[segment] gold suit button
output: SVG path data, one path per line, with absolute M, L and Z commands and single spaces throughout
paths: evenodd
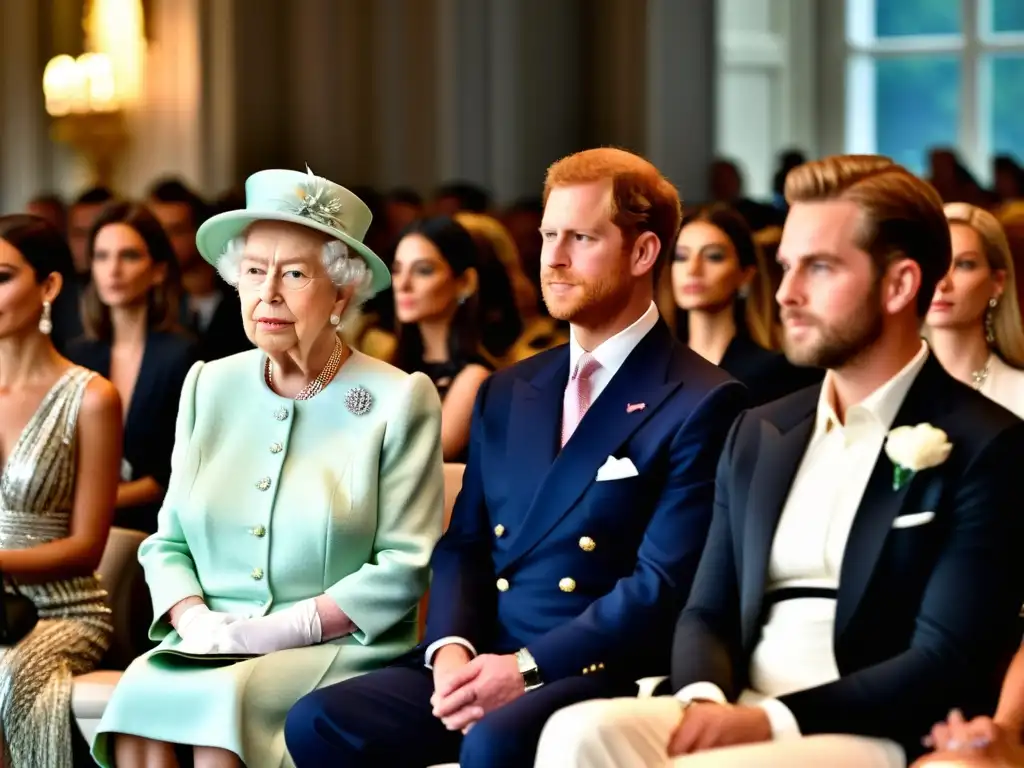
M 262 568 L 256 567 L 251 572 L 251 577 L 255 580 L 260 580 L 264 577 L 264 572 Z
M 574 579 L 570 577 L 565 577 L 559 581 L 559 589 L 564 592 L 569 593 L 573 592 L 576 588 L 576 583 Z
M 494 533 L 497 538 L 501 538 L 504 534 L 506 529 L 502 524 L 497 524 L 494 528 Z
M 283 445 L 279 442 L 273 442 L 270 446 L 270 451 L 272 454 L 276 454 L 280 453 L 283 449 Z
M 581 550 L 585 552 L 592 552 L 596 547 L 596 543 L 593 538 L 588 536 L 584 536 L 580 538 L 578 543 Z
M 266 533 L 266 529 L 262 524 L 251 529 L 251 534 L 255 536 L 260 538 L 264 537 Z
M 271 485 L 271 479 L 268 477 L 264 477 L 259 480 L 256 484 L 256 488 L 261 491 L 265 491 L 269 489 Z
M 504 592 L 508 591 L 510 585 L 507 579 L 503 578 L 498 578 L 496 584 L 496 586 L 499 591 Z

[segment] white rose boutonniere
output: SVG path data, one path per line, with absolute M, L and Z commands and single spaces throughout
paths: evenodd
M 899 491 L 917 472 L 938 466 L 946 461 L 952 448 L 945 432 L 926 423 L 895 428 L 888 433 L 885 445 L 885 452 L 894 465 L 893 484 L 893 491 Z

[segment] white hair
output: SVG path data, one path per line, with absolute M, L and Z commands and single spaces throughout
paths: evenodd
M 362 305 L 374 295 L 371 288 L 372 274 L 365 260 L 357 255 L 353 255 L 346 244 L 338 240 L 331 240 L 323 245 L 321 257 L 327 275 L 338 289 L 354 285 L 353 293 L 343 312 L 339 329 L 344 327 L 360 314 Z M 220 276 L 229 284 L 237 288 L 240 280 L 241 262 L 244 255 L 245 235 L 228 241 L 216 263 L 216 268 Z

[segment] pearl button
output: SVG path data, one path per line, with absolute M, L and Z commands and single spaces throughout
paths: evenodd
M 255 580 L 260 580 L 264 577 L 264 572 L 262 568 L 256 567 L 251 571 L 251 577 Z
M 559 589 L 564 592 L 569 593 L 573 592 L 576 588 L 576 584 L 575 580 L 569 577 L 565 577 L 559 581 Z
M 266 529 L 262 524 L 251 529 L 251 534 L 255 536 L 260 538 L 264 537 L 266 533 Z
M 283 421 L 287 419 L 289 414 L 288 409 L 282 407 L 277 409 L 274 413 L 274 418 L 279 421 Z
M 596 542 L 591 537 L 586 536 L 579 538 L 579 548 L 585 552 L 592 552 L 596 547 Z
M 261 491 L 267 491 L 271 486 L 271 479 L 268 477 L 264 477 L 259 480 L 256 484 L 256 488 Z
M 501 538 L 504 534 L 506 529 L 502 524 L 499 524 L 494 527 L 494 533 L 497 538 Z
M 279 442 L 275 442 L 270 445 L 270 452 L 273 454 L 279 454 L 283 449 L 283 445 Z
M 496 583 L 496 586 L 499 591 L 504 592 L 508 591 L 510 585 L 507 579 L 503 578 L 499 578 Z

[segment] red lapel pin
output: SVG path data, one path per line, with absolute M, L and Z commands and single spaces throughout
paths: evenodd
M 642 411 L 646 408 L 646 404 L 641 402 L 642 403 L 631 403 L 627 404 L 626 409 L 626 413 L 633 413 L 638 411 Z

